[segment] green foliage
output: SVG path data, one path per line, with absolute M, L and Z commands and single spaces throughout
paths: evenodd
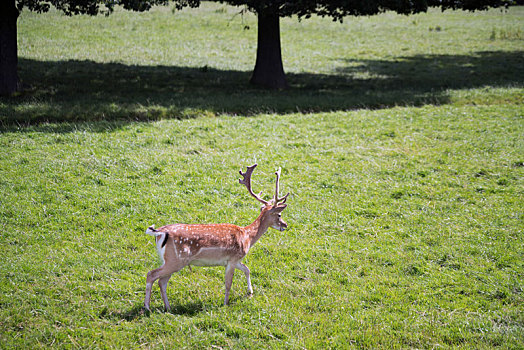
M 10 0 L 16 2 L 16 6 L 19 10 L 28 9 L 40 13 L 47 12 L 53 7 L 61 11 L 67 15 L 77 15 L 81 14 L 96 15 L 100 13 L 110 14 L 114 9 L 115 5 L 119 5 L 128 10 L 141 11 L 147 11 L 156 5 L 167 5 L 170 0 L 82 0 Z M 188 6 L 195 7 L 199 2 L 192 0 L 177 1 L 177 8 L 181 9 L 183 7 Z
M 385 0 L 363 1 L 321 0 L 305 0 L 295 1 L 275 0 L 269 1 L 247 0 L 221 0 L 217 2 L 226 3 L 236 6 L 245 6 L 255 12 L 266 11 L 277 12 L 281 16 L 289 16 L 296 15 L 300 17 L 310 18 L 314 13 L 323 16 L 328 16 L 340 21 L 346 16 L 352 16 L 373 15 L 387 11 L 393 11 L 403 14 L 411 14 L 426 11 L 430 5 L 444 9 L 484 10 L 493 7 L 508 6 L 513 1 L 501 0 L 484 0 L 480 1 L 448 0 L 444 1 L 440 0 L 429 1 L 425 0 L 405 1 Z M 112 11 L 115 5 L 120 5 L 129 10 L 142 11 L 150 10 L 154 5 L 167 5 L 169 0 L 52 0 L 16 0 L 17 9 L 27 8 L 33 11 L 42 12 L 48 12 L 51 6 L 69 15 L 84 14 L 94 15 L 101 11 Z M 200 7 L 201 0 L 173 0 L 178 10 L 187 7 Z
M 335 0 L 301 0 L 297 1 L 275 0 L 268 1 L 248 0 L 219 0 L 219 2 L 226 3 L 231 5 L 240 6 L 244 5 L 248 8 L 257 13 L 262 12 L 275 12 L 282 16 L 290 16 L 295 15 L 299 17 L 310 18 L 313 14 L 330 17 L 337 21 L 342 21 L 344 17 L 351 16 L 365 16 L 374 15 L 388 11 L 393 11 L 400 14 L 408 15 L 427 11 L 428 7 L 438 7 L 444 10 L 448 9 L 477 10 L 485 10 L 491 7 L 495 7 L 508 6 L 513 1 L 499 0 L 482 0 L 484 1 L 472 0 L 467 1 L 461 0 L 415 0 L 409 1 L 387 0 L 357 1 Z

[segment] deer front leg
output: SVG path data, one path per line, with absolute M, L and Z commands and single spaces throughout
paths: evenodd
M 231 289 L 236 263 L 230 263 L 226 266 L 225 275 L 225 296 L 224 305 L 228 305 L 230 289 Z
M 250 295 L 250 297 L 253 293 L 253 289 L 251 284 L 250 275 L 250 271 L 248 267 L 244 264 L 240 262 L 238 262 L 235 267 L 236 268 L 244 272 L 244 273 L 246 277 L 248 289 L 248 295 Z

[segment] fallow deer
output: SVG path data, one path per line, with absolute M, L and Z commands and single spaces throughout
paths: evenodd
M 273 199 L 266 201 L 261 198 L 261 193 L 257 196 L 251 189 L 251 176 L 257 164 L 248 167 L 246 172 L 239 171 L 243 179 L 239 179 L 239 183 L 245 185 L 250 195 L 263 204 L 259 215 L 254 222 L 247 226 L 243 227 L 231 224 L 177 224 L 167 225 L 156 229 L 152 225 L 145 232 L 156 237 L 156 245 L 158 253 L 164 264 L 159 268 L 149 271 L 147 275 L 144 308 L 149 311 L 153 283 L 157 280 L 166 311 L 170 311 L 170 307 L 166 291 L 168 282 L 172 274 L 187 266 L 225 266 L 225 294 L 224 305 L 228 304 L 231 287 L 235 268 L 241 270 L 245 275 L 247 280 L 248 294 L 252 296 L 253 290 L 250 278 L 250 269 L 242 263 L 242 259 L 246 256 L 250 249 L 270 227 L 282 231 L 287 228 L 287 224 L 282 220 L 281 214 L 288 204 L 284 204 L 289 194 L 279 198 L 279 192 L 280 168 L 276 173 L 276 189 Z

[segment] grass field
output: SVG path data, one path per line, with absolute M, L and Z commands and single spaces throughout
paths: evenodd
M 496 10 L 475 13 L 434 11 L 414 16 L 387 14 L 374 17 L 348 18 L 344 24 L 317 18 L 300 22 L 293 18 L 282 20 L 283 61 L 292 88 L 281 93 L 261 90 L 247 84 L 255 62 L 256 44 L 256 20 L 253 15 L 238 16 L 238 9 L 206 3 L 202 8 L 173 13 L 168 7 L 141 14 L 118 12 L 109 17 L 78 16 L 69 18 L 56 12 L 43 15 L 24 12 L 19 21 L 20 77 L 34 89 L 15 101 L 0 101 L 0 123 L 14 125 L 46 121 L 150 120 L 224 114 L 253 115 L 268 113 L 322 112 L 366 108 L 376 109 L 397 106 L 421 106 L 427 104 L 468 104 L 503 103 L 522 104 L 522 90 L 524 58 L 524 9 L 519 7 L 503 12 Z
M 524 7 L 475 13 L 433 11 L 410 17 L 389 14 L 334 23 L 328 19 L 282 20 L 283 57 L 291 88 L 280 92 L 262 91 L 247 84 L 255 55 L 256 22 L 253 16 L 235 16 L 236 9 L 206 2 L 202 8 L 174 13 L 167 7 L 140 14 L 118 11 L 110 17 L 66 17 L 54 12 L 42 15 L 23 12 L 19 22 L 20 77 L 33 88 L 19 97 L 0 100 L 0 259 L 0 348 L 406 348 L 521 349 L 524 343 L 524 70 Z M 291 192 L 284 218 L 290 227 L 286 232 L 269 231 L 244 259 L 252 273 L 254 296 L 247 299 L 244 275 L 236 272 L 230 306 L 223 307 L 223 268 L 195 268 L 174 275 L 167 289 L 173 311 L 165 314 L 157 285 L 153 288 L 152 314 L 141 314 L 147 271 L 159 265 L 153 240 L 143 232 L 150 224 L 224 222 L 246 225 L 258 215 L 258 205 L 237 182 L 239 169 L 258 161 L 253 189 L 271 194 L 275 168 L 282 167 L 281 192 Z

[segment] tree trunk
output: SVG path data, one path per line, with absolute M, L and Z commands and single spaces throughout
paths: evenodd
M 285 75 L 282 62 L 280 38 L 279 16 L 278 12 L 269 10 L 258 11 L 258 32 L 257 55 L 255 67 L 250 82 L 253 84 L 272 89 L 283 89 L 288 86 Z
M 19 13 L 15 5 L 15 0 L 0 0 L 0 95 L 11 95 L 20 90 L 21 84 L 17 72 L 18 59 L 17 52 L 17 21 Z

